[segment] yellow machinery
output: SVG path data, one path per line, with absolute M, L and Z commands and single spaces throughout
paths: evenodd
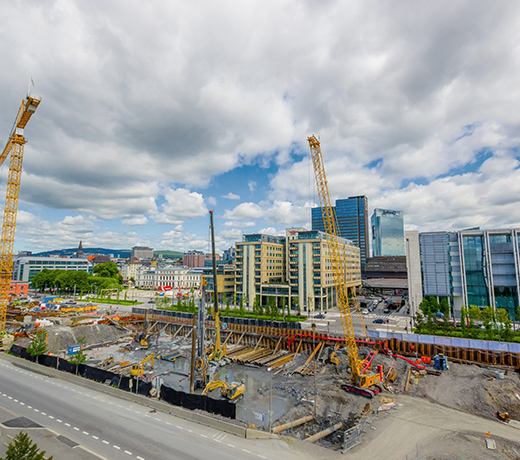
M 30 93 L 22 102 L 7 143 L 0 157 L 0 166 L 11 153 L 10 159 L 5 205 L 4 210 L 0 254 L 0 332 L 5 331 L 6 314 L 13 269 L 13 251 L 22 168 L 25 141 L 24 130 L 29 120 L 36 110 L 41 101 L 40 97 Z
M 103 361 L 100 366 L 102 368 L 104 368 L 113 363 L 115 360 L 113 356 L 110 356 Z
M 143 325 L 143 330 L 136 335 L 135 340 L 139 344 L 139 348 L 144 349 L 146 349 L 150 347 L 149 327 L 148 318 L 148 310 L 146 310 L 145 315 L 145 317 Z
M 226 347 L 222 345 L 220 334 L 220 315 L 218 307 L 218 284 L 216 264 L 215 240 L 214 233 L 213 211 L 210 211 L 210 224 L 211 234 L 212 254 L 213 278 L 214 307 L 210 310 L 215 322 L 215 341 L 211 348 L 212 348 L 208 357 L 208 361 L 218 360 L 226 356 Z
M 152 354 L 143 359 L 140 363 L 132 365 L 132 367 L 130 371 L 131 376 L 139 376 L 144 374 L 144 365 L 149 361 L 150 361 L 150 365 L 153 370 L 154 364 L 155 353 L 152 353 Z
M 326 235 L 328 242 L 330 261 L 336 290 L 337 302 L 339 307 L 345 342 L 351 370 L 351 384 L 342 385 L 343 389 L 371 398 L 382 389 L 376 385 L 382 381 L 383 375 L 382 366 L 378 366 L 378 373 L 371 373 L 370 368 L 375 352 L 371 353 L 364 361 L 359 358 L 349 303 L 349 296 L 347 281 L 350 275 L 343 252 L 340 248 L 335 212 L 331 205 L 331 201 L 322 156 L 319 140 L 313 135 L 308 138 L 321 208 Z
M 217 388 L 221 388 L 221 394 L 229 400 L 233 400 L 237 398 L 245 392 L 245 385 L 243 382 L 239 383 L 234 382 L 230 384 L 224 381 L 220 380 L 214 380 L 207 384 L 202 393 L 202 395 L 206 395 L 211 391 Z

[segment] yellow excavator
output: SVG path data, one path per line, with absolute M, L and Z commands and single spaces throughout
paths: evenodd
M 130 371 L 131 376 L 139 376 L 144 375 L 144 365 L 149 361 L 150 361 L 150 365 L 153 370 L 154 364 L 155 353 L 152 353 L 152 354 L 143 359 L 141 362 L 133 365 Z
M 214 380 L 207 384 L 202 393 L 202 395 L 206 395 L 211 391 L 217 388 L 221 388 L 221 395 L 232 401 L 242 395 L 245 391 L 245 386 L 244 382 L 239 383 L 233 382 L 230 384 L 222 380 Z

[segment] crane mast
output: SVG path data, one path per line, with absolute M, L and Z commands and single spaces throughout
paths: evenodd
M 9 290 L 13 272 L 13 252 L 18 204 L 23 160 L 24 146 L 26 142 L 24 135 L 24 130 L 29 120 L 36 110 L 41 101 L 40 97 L 29 93 L 22 102 L 7 143 L 0 157 L 0 166 L 10 153 L 10 160 L 6 196 L 4 208 L 2 232 L 0 246 L 0 332 L 5 331 L 6 314 L 9 294 Z
M 360 389 L 376 384 L 381 381 L 383 369 L 379 369 L 379 373 L 371 375 L 366 373 L 373 358 L 373 354 L 363 361 L 359 358 L 354 329 L 351 315 L 348 294 L 348 287 L 346 281 L 348 273 L 344 253 L 340 248 L 335 211 L 331 204 L 331 200 L 319 140 L 313 135 L 308 138 L 320 203 L 322 211 L 323 221 L 326 235 L 331 266 L 344 336 L 351 372 L 351 383 L 360 388 L 351 387 L 347 389 L 371 397 L 371 393 Z

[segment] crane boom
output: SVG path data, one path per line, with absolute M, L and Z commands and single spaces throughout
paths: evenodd
M 337 299 L 348 357 L 351 370 L 351 382 L 361 388 L 367 387 L 379 382 L 381 378 L 381 370 L 378 374 L 370 375 L 365 373 L 367 367 L 364 361 L 359 359 L 358 351 L 350 309 L 348 294 L 348 287 L 346 282 L 348 271 L 345 262 L 344 252 L 340 248 L 336 218 L 334 209 L 331 204 L 331 200 L 319 140 L 313 135 L 308 138 L 311 154 L 323 219 L 326 236 L 328 243 L 330 260 L 336 292 Z M 364 391 L 359 392 L 368 396 Z
M 5 331 L 5 325 L 9 291 L 13 270 L 13 251 L 19 195 L 25 141 L 24 130 L 29 120 L 36 110 L 41 101 L 40 97 L 33 94 L 28 94 L 21 104 L 13 129 L 10 134 L 8 141 L 0 157 L 0 166 L 11 153 L 10 160 L 6 195 L 3 218 L 3 222 L 0 246 L 0 332 Z

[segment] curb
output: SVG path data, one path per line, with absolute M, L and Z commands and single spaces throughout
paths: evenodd
M 30 361 L 4 353 L 0 353 L 0 359 L 10 362 L 24 369 L 42 374 L 52 378 L 56 378 L 125 400 L 129 401 L 187 420 L 207 426 L 241 437 L 251 439 L 278 439 L 278 436 L 273 435 L 269 436 L 266 432 L 237 425 L 203 414 L 190 411 L 189 410 L 143 396 L 137 395 L 71 374 L 34 363 Z

